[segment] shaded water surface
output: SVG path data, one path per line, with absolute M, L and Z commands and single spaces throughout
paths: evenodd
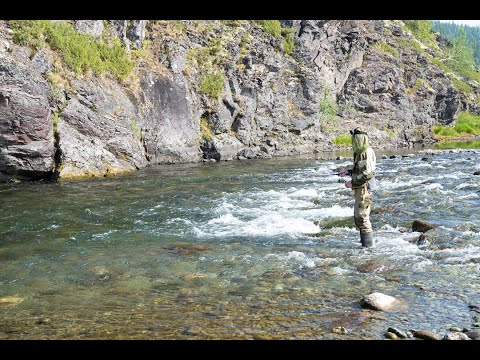
M 383 339 L 388 327 L 429 330 L 444 335 L 451 326 L 472 327 L 477 320 L 468 305 L 479 303 L 480 247 L 480 177 L 472 174 L 479 168 L 480 152 L 476 150 L 461 151 L 435 150 L 415 153 L 413 157 L 378 158 L 377 173 L 381 188 L 375 193 L 372 219 L 377 245 L 372 249 L 362 249 L 352 218 L 354 200 L 350 191 L 332 174 L 338 167 L 349 165 L 351 160 L 323 160 L 303 158 L 240 161 L 151 167 L 128 176 L 81 182 L 0 185 L 0 339 Z M 379 312 L 362 309 L 360 299 L 371 292 L 381 292 L 401 299 L 407 305 L 399 311 Z M 425 220 L 437 226 L 427 234 L 426 243 L 416 244 L 420 233 L 410 230 L 414 219 Z M 340 326 L 348 330 L 344 334 L 331 331 Z

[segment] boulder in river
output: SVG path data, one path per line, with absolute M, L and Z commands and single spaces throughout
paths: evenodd
M 470 338 L 465 333 L 461 332 L 453 332 L 446 334 L 443 338 L 443 340 L 470 340 Z
M 418 338 L 426 340 L 439 340 L 439 335 L 433 332 L 424 330 L 412 330 L 413 335 L 417 338 Z
M 430 230 L 435 228 L 436 226 L 428 222 L 421 220 L 414 220 L 412 224 L 412 231 L 418 232 L 422 232 L 424 233 Z
M 475 340 L 480 340 L 480 332 L 476 331 L 469 331 L 465 333 L 470 339 Z
M 394 308 L 398 302 L 397 298 L 381 293 L 376 292 L 371 294 L 367 295 L 362 299 L 361 304 L 363 307 L 368 308 L 375 310 L 380 311 L 390 310 Z

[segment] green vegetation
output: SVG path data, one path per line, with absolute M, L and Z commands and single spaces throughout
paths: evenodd
M 276 38 L 280 38 L 282 33 L 282 29 L 281 24 L 279 20 L 258 20 L 259 23 L 263 28 L 266 32 L 270 34 Z
M 440 60 L 427 54 L 425 54 L 426 58 L 431 62 L 437 65 L 443 72 L 448 73 L 452 71 Z
M 407 39 L 401 38 L 403 39 L 399 39 L 399 44 L 401 48 L 406 49 L 412 49 L 422 54 L 424 54 L 424 51 L 421 46 L 419 42 L 412 39 Z
M 382 130 L 387 133 L 387 136 L 391 139 L 395 138 L 397 135 L 396 131 L 393 129 L 389 128 L 386 126 L 384 126 Z
M 249 33 L 247 32 L 246 32 L 242 35 L 241 40 L 239 45 L 240 47 L 240 53 L 242 56 L 246 54 L 247 52 L 247 48 L 248 42 L 249 42 L 251 37 Z
M 480 66 L 480 27 L 474 27 L 466 25 L 461 25 L 453 23 L 448 23 L 436 21 L 432 21 L 432 29 L 441 33 L 444 37 L 450 41 L 454 41 L 455 38 L 457 38 L 459 29 L 463 30 L 465 32 L 466 38 L 468 44 L 473 50 L 473 55 L 476 66 Z
M 220 96 L 223 88 L 224 76 L 221 72 L 217 71 L 216 72 L 202 76 L 200 83 L 198 88 L 199 92 L 205 94 L 210 97 L 216 99 Z
M 282 36 L 282 43 L 283 49 L 285 53 L 290 54 L 293 52 L 294 46 L 293 34 L 294 30 L 290 28 L 282 28 L 281 32 Z
M 431 89 L 430 85 L 424 80 L 420 78 L 417 78 L 415 83 L 412 87 L 412 88 L 407 89 L 406 92 L 407 94 L 411 94 L 416 92 L 421 88 Z
M 469 93 L 474 93 L 474 92 L 470 85 L 469 85 L 463 81 L 459 80 L 455 78 L 451 77 L 451 80 L 452 82 L 458 90 Z
M 213 131 L 212 126 L 207 118 L 201 118 L 200 125 L 200 130 L 202 134 L 203 139 L 208 141 L 211 140 L 211 139 L 213 135 Z
M 480 28 L 476 28 L 465 26 L 435 22 L 424 20 L 404 20 L 406 27 L 411 31 L 415 38 L 426 46 L 430 48 L 429 52 L 425 52 L 417 41 L 401 39 L 399 43 L 402 48 L 406 48 L 415 49 L 431 62 L 436 65 L 449 76 L 455 87 L 460 91 L 472 94 L 474 91 L 468 83 L 472 81 L 480 82 L 480 73 L 477 65 L 480 59 Z M 437 37 L 434 31 L 438 31 L 450 41 L 439 44 L 437 41 Z M 447 133 L 450 130 L 442 130 Z
M 396 58 L 398 57 L 398 53 L 389 45 L 384 41 L 382 41 L 374 45 L 373 46 L 373 47 L 383 52 L 391 55 Z
M 56 133 L 58 128 L 58 124 L 59 116 L 58 112 L 53 112 L 51 116 L 52 123 L 53 125 L 53 129 L 54 133 Z
M 335 101 L 331 100 L 330 96 L 331 90 L 327 87 L 325 87 L 322 92 L 319 105 L 320 105 L 320 114 L 322 122 L 322 126 L 328 130 L 331 126 L 335 127 L 337 124 L 337 120 L 336 115 L 338 110 L 338 106 Z
M 282 38 L 282 44 L 283 50 L 286 54 L 290 54 L 293 52 L 294 46 L 293 34 L 294 30 L 290 28 L 282 28 L 280 20 L 256 20 L 252 22 L 259 24 L 262 27 L 264 31 L 276 38 Z
M 468 112 L 463 112 L 459 114 L 459 115 L 454 127 L 442 126 L 434 126 L 432 129 L 435 134 L 440 137 L 458 137 L 467 136 L 480 135 L 480 116 L 475 115 Z
M 333 139 L 333 143 L 337 145 L 351 145 L 352 143 L 350 134 L 343 134 Z
M 224 80 L 224 76 L 221 70 L 221 65 L 226 57 L 224 53 L 225 49 L 221 37 L 216 37 L 205 47 L 188 50 L 186 56 L 187 63 L 186 70 L 186 74 L 188 74 L 191 68 L 196 68 L 200 75 L 200 81 L 198 87 L 199 92 L 208 96 L 216 100 L 222 92 Z
M 132 70 L 135 64 L 131 61 L 122 44 L 118 41 L 110 46 L 102 40 L 89 35 L 78 33 L 68 22 L 64 21 L 53 22 L 49 20 L 16 20 L 9 22 L 13 29 L 13 40 L 19 44 L 32 47 L 36 50 L 48 44 L 53 50 L 58 51 L 69 68 L 73 69 L 76 74 L 83 74 L 90 70 L 97 74 L 108 72 L 120 80 L 124 80 Z
M 480 140 L 473 140 L 471 141 L 442 141 L 434 145 L 434 148 L 441 149 L 455 149 L 462 148 L 467 149 L 476 148 L 480 148 Z
M 453 39 L 453 43 L 451 47 L 445 49 L 443 55 L 445 59 L 444 62 L 448 68 L 464 77 L 475 80 L 480 81 L 480 75 L 475 66 L 475 61 L 473 55 L 473 48 L 468 44 L 465 31 L 460 29 L 456 38 Z
M 133 117 L 130 117 L 130 125 L 132 133 L 133 138 L 136 139 L 140 137 L 140 129 L 135 120 Z
M 438 48 L 435 35 L 432 31 L 432 25 L 429 21 L 423 20 L 403 20 L 408 29 L 412 32 L 416 39 L 417 39 L 425 45 L 431 48 Z

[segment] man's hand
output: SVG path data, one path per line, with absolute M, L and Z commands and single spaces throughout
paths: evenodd
M 343 177 L 347 175 L 348 175 L 348 170 L 344 170 L 340 172 L 339 171 L 338 176 Z
M 352 182 L 350 181 L 348 181 L 344 183 L 345 185 L 345 187 L 350 188 L 352 188 Z

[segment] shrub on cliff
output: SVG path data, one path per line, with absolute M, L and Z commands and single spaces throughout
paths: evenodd
M 89 69 L 96 74 L 108 72 L 117 78 L 121 80 L 125 79 L 131 71 L 135 64 L 130 59 L 123 46 L 119 41 L 111 46 L 101 40 L 90 35 L 78 33 L 67 21 L 59 21 L 53 22 L 49 20 L 17 20 L 8 22 L 13 29 L 13 39 L 21 45 L 29 46 L 37 50 L 47 44 L 54 50 L 59 52 L 66 64 L 78 74 L 86 73 Z

